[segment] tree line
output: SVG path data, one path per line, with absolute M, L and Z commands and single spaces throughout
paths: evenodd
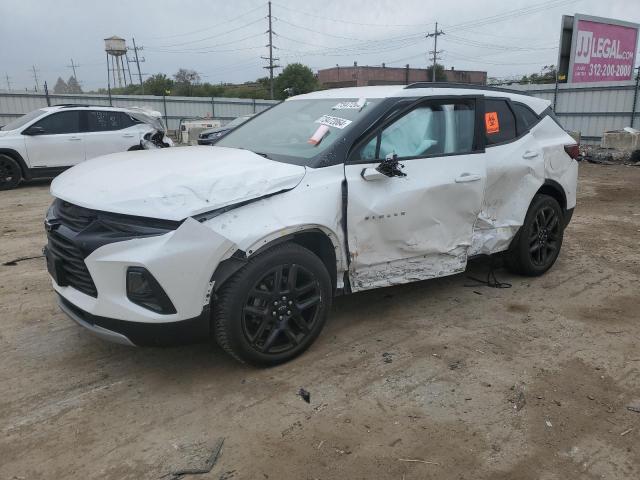
M 262 99 L 270 98 L 270 82 L 268 77 L 264 77 L 241 84 L 214 84 L 207 82 L 203 82 L 199 74 L 191 69 L 180 68 L 171 78 L 162 72 L 150 76 L 141 84 L 132 84 L 122 88 L 111 88 L 112 94 L 141 95 L 204 97 L 228 97 Z M 289 96 L 318 90 L 320 86 L 314 73 L 310 68 L 299 63 L 293 63 L 284 68 L 281 73 L 274 78 L 274 98 L 283 99 Z M 107 93 L 107 89 L 99 89 L 97 93 Z

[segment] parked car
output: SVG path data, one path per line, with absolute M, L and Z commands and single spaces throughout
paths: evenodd
M 254 115 L 246 115 L 244 116 L 240 116 L 223 126 L 215 128 L 203 130 L 198 137 L 198 145 L 212 145 L 218 142 L 223 137 L 234 129 L 241 125 L 251 118 Z
M 0 131 L 0 190 L 15 188 L 23 180 L 53 177 L 65 169 L 88 159 L 107 154 L 141 148 L 141 140 L 158 132 L 158 125 L 162 125 L 162 119 L 155 116 L 154 112 L 136 108 L 129 109 L 113 107 L 74 105 L 60 105 L 35 110 L 2 127 Z
M 46 216 L 48 268 L 61 309 L 79 324 L 106 339 L 130 345 L 164 344 L 210 337 L 237 360 L 258 365 L 273 365 L 292 359 L 311 345 L 323 328 L 335 295 L 406 283 L 464 272 L 469 257 L 501 253 L 513 271 L 530 276 L 543 275 L 555 262 L 576 203 L 577 145 L 555 120 L 548 101 L 498 89 L 420 83 L 407 86 L 384 86 L 327 90 L 293 97 L 261 114 L 229 134 L 212 148 L 189 147 L 136 153 L 139 161 L 131 162 L 132 153 L 121 153 L 82 163 L 56 178 L 50 188 L 55 200 Z

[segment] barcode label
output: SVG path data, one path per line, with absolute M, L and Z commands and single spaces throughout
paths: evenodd
M 353 121 L 337 117 L 326 115 L 324 115 L 314 122 L 316 123 L 330 127 L 334 127 L 339 129 L 343 129 L 349 125 Z

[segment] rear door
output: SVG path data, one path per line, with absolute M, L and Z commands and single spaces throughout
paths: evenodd
M 506 250 L 524 219 L 531 200 L 544 181 L 544 168 L 543 153 L 539 140 L 529 131 L 536 119 L 532 111 L 533 118 L 525 119 L 526 112 L 519 111 L 519 107 L 507 98 L 485 98 L 485 138 L 487 165 L 487 189 L 482 210 L 475 234 L 471 254 L 488 254 Z
M 478 98 L 454 97 L 446 99 L 429 100 L 416 104 L 389 120 L 357 146 L 344 167 L 348 190 L 347 222 L 350 259 L 350 276 L 352 289 L 356 291 L 453 274 L 464 270 L 474 225 L 481 208 L 486 180 L 486 174 L 481 132 L 477 127 L 480 119 Z M 388 154 L 396 154 L 406 176 L 382 177 L 373 178 L 369 175 Z
M 140 123 L 124 112 L 107 110 L 89 110 L 86 112 L 87 118 L 87 133 L 85 137 L 86 147 L 86 155 L 87 159 L 93 158 L 102 155 L 119 152 L 126 151 L 131 148 L 139 145 L 141 138 L 141 132 Z
M 61 167 L 75 165 L 85 159 L 85 150 L 82 131 L 82 112 L 78 110 L 64 110 L 51 114 L 30 126 L 43 128 L 43 133 L 36 135 L 24 135 L 29 162 L 31 168 Z

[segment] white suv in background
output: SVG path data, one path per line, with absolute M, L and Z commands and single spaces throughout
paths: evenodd
M 54 201 L 46 216 L 48 267 L 61 308 L 78 323 L 105 339 L 131 345 L 159 344 L 210 338 L 236 358 L 252 364 L 272 365 L 289 360 L 304 351 L 321 332 L 335 295 L 406 283 L 464 272 L 469 257 L 503 253 L 511 270 L 524 275 L 541 275 L 552 267 L 560 251 L 564 232 L 576 203 L 578 145 L 555 120 L 548 101 L 499 89 L 426 83 L 407 86 L 385 86 L 327 90 L 293 97 L 253 117 L 210 148 L 192 147 L 119 154 L 83 163 L 58 176 L 50 186 Z
M 52 177 L 69 167 L 88 159 L 107 154 L 140 148 L 140 142 L 145 134 L 155 130 L 149 123 L 153 118 L 139 109 L 131 109 L 112 107 L 72 105 L 58 105 L 33 111 L 4 126 L 0 131 L 0 190 L 14 188 L 23 180 Z

